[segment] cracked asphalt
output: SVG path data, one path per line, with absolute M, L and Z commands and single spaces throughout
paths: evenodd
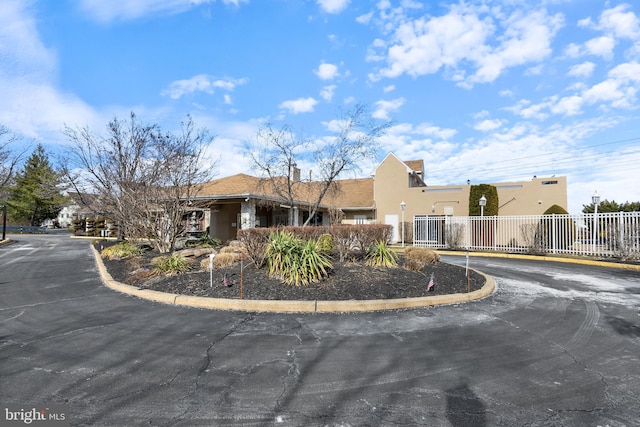
M 547 262 L 489 258 L 471 258 L 471 266 L 496 277 L 497 292 L 483 300 L 465 304 L 389 312 L 345 314 L 274 314 L 227 312 L 166 305 L 120 294 L 102 286 L 88 241 L 61 235 L 9 235 L 13 242 L 0 248 L 0 404 L 67 404 L 72 425 L 103 426 L 384 426 L 631 426 L 640 424 L 640 271 Z M 445 261 L 464 264 L 464 258 L 444 256 Z

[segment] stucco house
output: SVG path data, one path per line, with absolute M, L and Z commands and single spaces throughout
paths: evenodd
M 325 196 L 313 224 L 329 225 L 331 214 L 339 209 L 344 214 L 341 223 L 366 223 L 375 222 L 393 225 L 397 235 L 403 214 L 401 203 L 404 208 L 405 223 L 411 223 L 414 215 L 465 216 L 469 215 L 469 198 L 471 184 L 436 186 L 428 185 L 423 160 L 403 161 L 390 152 L 375 169 L 370 178 L 337 180 L 333 191 Z M 201 186 L 191 200 L 198 219 L 193 226 L 203 230 L 209 227 L 211 236 L 225 241 L 235 238 L 238 228 L 267 227 L 281 225 L 302 225 L 308 217 L 317 183 L 294 181 L 294 202 L 291 206 L 275 193 L 267 179 L 240 174 L 211 181 Z M 541 214 L 553 204 L 567 209 L 567 196 L 566 177 L 534 178 L 529 181 L 489 183 L 497 188 L 499 203 L 499 216 Z

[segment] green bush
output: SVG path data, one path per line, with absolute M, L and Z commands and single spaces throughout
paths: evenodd
M 111 260 L 118 259 L 124 259 L 136 256 L 141 255 L 143 251 L 138 246 L 134 245 L 127 241 L 124 241 L 108 247 L 102 250 L 101 257 Z
M 484 216 L 495 216 L 499 214 L 499 201 L 497 189 L 495 186 L 488 184 L 479 184 L 470 186 L 469 201 L 469 216 L 480 216 L 483 211 Z M 479 205 L 479 201 L 484 194 L 486 201 L 486 205 L 483 210 Z
M 160 256 L 153 259 L 152 262 L 156 270 L 169 274 L 184 273 L 190 270 L 193 261 L 179 255 L 166 255 L 164 256 Z
M 292 232 L 285 230 L 281 230 L 270 235 L 265 257 L 269 272 L 271 276 L 280 278 L 283 282 L 297 286 L 304 285 L 317 281 L 328 275 L 328 270 L 333 267 L 328 256 L 320 251 L 315 240 L 305 241 L 294 236 Z
M 380 240 L 368 249 L 365 263 L 370 266 L 376 267 L 380 267 L 391 268 L 397 266 L 398 256 L 394 252 L 390 250 L 385 241 Z
M 332 238 L 331 234 L 323 234 L 318 238 L 317 242 L 318 250 L 326 254 L 330 254 L 333 252 L 334 248 L 333 238 Z

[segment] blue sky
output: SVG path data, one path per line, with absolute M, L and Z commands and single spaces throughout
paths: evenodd
M 0 122 L 27 140 L 41 143 L 52 153 L 67 143 L 60 130 L 65 126 L 87 126 L 99 133 L 114 115 L 125 119 L 132 110 L 145 122 L 157 123 L 171 131 L 189 114 L 216 137 L 209 149 L 219 159 L 218 176 L 251 171 L 246 152 L 261 125 L 287 123 L 300 135 L 319 142 L 328 137 L 339 112 L 359 103 L 368 105 L 374 117 L 395 123 L 383 139 L 379 159 L 362 162 L 360 172 L 343 177 L 368 176 L 376 164 L 390 150 L 404 160 L 424 159 L 427 185 L 514 181 L 554 175 L 568 176 L 569 211 L 577 214 L 597 190 L 604 200 L 640 201 L 640 139 L 638 90 L 640 86 L 640 6 L 632 2 L 581 0 L 495 0 L 452 2 L 313 0 L 3 0 L 0 17 Z

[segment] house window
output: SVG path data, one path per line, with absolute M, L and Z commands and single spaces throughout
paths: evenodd
M 317 212 L 309 223 L 309 225 L 316 226 L 321 226 L 323 223 L 323 217 L 322 212 Z M 306 222 L 309 217 L 309 212 L 305 211 L 304 213 L 303 211 L 303 223 Z
M 552 180 L 548 181 L 542 181 L 541 184 L 544 185 L 551 185 L 556 184 L 559 182 L 556 180 Z

